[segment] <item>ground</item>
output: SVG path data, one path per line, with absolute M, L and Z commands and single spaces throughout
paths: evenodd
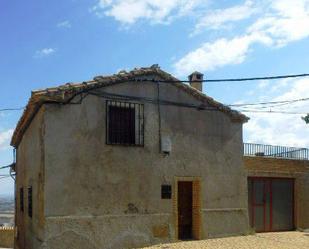
M 259 233 L 254 235 L 223 238 L 203 240 L 201 241 L 195 241 L 181 242 L 170 244 L 165 244 L 148 247 L 144 248 L 145 249 L 196 249 L 309 249 L 309 232 L 295 232 L 265 233 Z

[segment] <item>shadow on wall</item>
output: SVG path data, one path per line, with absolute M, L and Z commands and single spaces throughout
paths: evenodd
M 0 247 L 9 248 L 13 248 L 14 244 L 14 228 L 12 227 L 0 227 Z

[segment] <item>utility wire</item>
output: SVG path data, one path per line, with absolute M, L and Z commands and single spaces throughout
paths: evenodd
M 0 112 L 11 111 L 17 111 L 25 109 L 25 107 L 22 107 L 18 108 L 8 108 L 0 109 Z
M 256 77 L 236 78 L 215 79 L 196 80 L 196 81 L 201 82 L 237 82 L 248 81 L 267 80 L 284 79 L 288 78 L 307 77 L 309 77 L 309 74 L 292 74 L 290 75 L 282 75 L 272 76 Z M 189 83 L 192 81 L 188 80 L 158 80 L 152 79 L 154 80 L 144 79 L 139 79 L 137 80 L 132 80 L 135 81 L 150 81 L 164 83 L 177 83 L 181 82 L 185 83 Z
M 255 113 L 267 113 L 282 114 L 288 114 L 301 115 L 305 115 L 308 113 L 296 112 L 280 111 L 275 111 L 269 110 L 269 111 L 253 110 L 239 110 L 240 112 Z
M 12 165 L 7 165 L 9 166 L 4 166 L 0 167 L 0 169 L 11 168 Z
M 309 99 L 309 98 L 302 98 L 298 99 L 288 100 L 277 101 L 263 102 L 255 103 L 251 103 L 235 104 L 230 104 L 226 106 L 234 107 L 251 106 L 255 105 L 259 105 L 276 104 L 288 104 L 298 102 L 304 101 L 308 101 Z
M 294 74 L 292 75 L 281 75 L 277 76 L 259 77 L 245 78 L 227 79 L 221 79 L 207 80 L 207 79 L 202 81 L 205 82 L 228 82 L 243 81 L 247 81 L 264 80 L 271 80 L 280 79 L 291 78 L 304 77 L 308 77 L 309 75 L 309 74 Z M 189 82 L 191 81 L 186 81 Z
M 0 176 L 0 180 L 3 179 L 5 179 L 10 177 L 12 176 L 2 176 L 1 178 Z
M 309 74 L 293 74 L 291 75 L 285 75 L 271 76 L 261 77 L 241 78 L 237 78 L 215 79 L 210 79 L 200 80 L 200 82 L 237 82 L 246 81 L 267 80 L 282 79 L 289 78 L 304 77 L 308 77 L 309 75 Z M 301 99 L 286 101 L 282 101 L 264 102 L 258 103 L 236 104 L 232 104 L 226 106 L 233 107 L 240 107 L 254 105 L 261 105 L 282 103 L 291 103 L 301 101 L 305 101 L 309 100 L 309 98 L 305 98 Z M 160 83 L 188 83 L 191 81 L 187 80 L 161 80 L 151 79 L 153 80 L 147 79 L 136 79 L 132 80 L 125 80 L 128 81 L 138 82 L 145 81 L 150 81 Z M 0 109 L 0 112 L 11 111 L 17 111 L 25 109 L 25 107 L 22 107 L 18 108 L 8 108 Z M 80 102 L 81 102 L 83 97 L 82 95 Z

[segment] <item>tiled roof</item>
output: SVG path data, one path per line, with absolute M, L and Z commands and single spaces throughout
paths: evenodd
M 117 74 L 106 76 L 97 76 L 92 80 L 80 83 L 69 83 L 56 87 L 33 91 L 31 96 L 14 132 L 11 142 L 11 146 L 18 147 L 24 133 L 37 112 L 44 103 L 66 103 L 69 101 L 81 92 L 121 82 L 124 82 L 137 79 L 142 79 L 148 76 L 157 76 L 161 79 L 169 81 L 175 81 L 174 85 L 190 94 L 201 101 L 215 107 L 219 110 L 228 114 L 235 122 L 247 122 L 249 118 L 237 111 L 233 110 L 226 106 L 216 101 L 212 98 L 199 91 L 187 84 L 182 83 L 170 74 L 162 70 L 156 65 L 144 68 L 136 68 L 129 72 L 121 71 Z

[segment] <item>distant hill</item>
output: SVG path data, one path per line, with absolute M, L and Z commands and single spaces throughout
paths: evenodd
M 9 213 L 14 212 L 14 197 L 12 196 L 0 196 L 0 213 Z

